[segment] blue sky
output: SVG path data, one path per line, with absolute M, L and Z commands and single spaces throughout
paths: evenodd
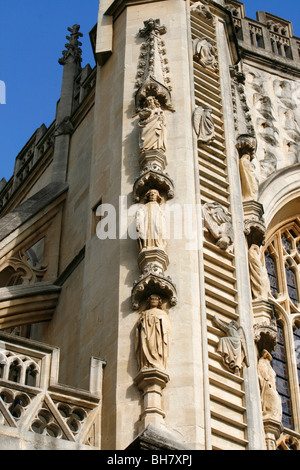
M 62 67 L 57 63 L 66 44 L 67 28 L 76 23 L 81 25 L 82 38 L 83 66 L 89 63 L 93 68 L 95 64 L 89 40 L 89 33 L 97 21 L 98 8 L 99 0 L 0 0 L 0 80 L 6 84 L 6 105 L 0 104 L 0 181 L 3 177 L 8 180 L 12 175 L 16 157 L 36 129 L 44 123 L 48 127 L 54 119 L 57 99 L 59 99 L 62 74 Z M 300 37 L 300 0 L 245 0 L 246 14 L 249 18 L 256 19 L 256 10 L 263 10 L 292 21 L 295 35 Z

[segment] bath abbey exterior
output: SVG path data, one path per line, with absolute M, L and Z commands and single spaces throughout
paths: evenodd
M 90 38 L 82 37 L 79 25 L 66 25 L 67 43 L 58 59 L 62 70 L 61 95 L 53 106 L 55 121 L 47 128 L 43 122 L 16 156 L 13 175 L 0 183 L 0 449 L 25 450 L 154 450 L 158 451 L 215 450 L 300 450 L 300 39 L 294 36 L 291 22 L 260 10 L 255 20 L 247 17 L 247 5 L 235 0 L 100 0 L 98 16 L 91 26 Z M 84 65 L 81 44 L 89 40 L 97 66 Z

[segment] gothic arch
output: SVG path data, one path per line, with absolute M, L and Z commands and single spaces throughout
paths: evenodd
M 262 204 L 264 208 L 264 216 L 267 228 L 269 228 L 280 221 L 286 220 L 287 217 L 291 217 L 296 215 L 298 205 L 298 211 L 299 213 L 300 201 L 300 180 L 299 176 L 300 172 L 300 162 L 292 166 L 282 169 L 273 174 L 260 186 L 259 193 L 259 198 L 258 202 Z M 287 214 L 284 217 L 283 214 Z
M 273 188 L 273 198 L 271 202 L 271 196 L 265 197 L 265 201 L 270 200 L 266 210 L 267 230 L 264 251 L 266 265 L 269 275 L 271 287 L 270 300 L 273 306 L 278 329 L 278 343 L 273 355 L 273 367 L 277 375 L 278 390 L 282 398 L 284 413 L 284 421 L 285 431 L 290 428 L 293 432 L 300 433 L 300 395 L 299 390 L 300 382 L 299 378 L 300 362 L 300 345 L 298 354 L 296 347 L 295 340 L 300 341 L 300 286 L 300 200 L 299 195 L 300 185 L 298 172 L 298 181 L 293 184 L 288 192 L 287 184 L 283 182 L 282 178 L 274 179 L 270 184 Z M 275 185 L 282 185 L 282 191 L 276 192 Z M 277 279 L 278 290 L 274 289 L 274 275 Z M 274 265 L 270 264 L 270 258 L 274 259 Z M 280 202 L 280 194 L 283 198 Z M 297 336 L 294 335 L 297 330 Z

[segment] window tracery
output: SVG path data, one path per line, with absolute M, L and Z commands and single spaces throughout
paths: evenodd
M 282 422 L 285 432 L 300 433 L 299 411 L 300 407 L 300 355 L 300 216 L 283 223 L 275 228 L 267 239 L 264 249 L 264 260 L 270 282 L 270 300 L 274 307 L 274 312 L 276 317 L 278 334 L 276 347 L 272 354 L 272 363 L 276 376 L 276 386 L 282 402 Z

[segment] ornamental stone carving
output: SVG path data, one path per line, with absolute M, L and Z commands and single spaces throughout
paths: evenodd
M 249 366 L 248 361 L 248 356 L 246 342 L 243 328 L 239 326 L 236 321 L 232 321 L 228 324 L 225 323 L 216 316 L 215 316 L 213 320 L 214 324 L 221 330 L 225 333 L 225 336 L 220 339 L 217 347 L 217 351 L 222 355 L 224 365 L 233 373 L 240 376 L 244 365 Z
M 160 296 L 153 294 L 148 298 L 147 305 L 147 310 L 143 311 L 139 314 L 139 319 L 136 326 L 136 335 L 135 348 L 139 369 L 140 370 L 147 368 L 156 368 L 162 370 L 166 370 L 167 361 L 169 353 L 169 340 L 170 324 L 167 312 L 162 309 L 162 300 Z
M 209 144 L 215 139 L 215 127 L 214 122 L 212 116 L 212 108 L 205 108 L 199 105 L 195 110 L 193 116 L 193 124 L 195 132 L 197 136 L 198 141 L 202 143 Z
M 217 56 L 213 41 L 208 38 L 196 38 L 193 42 L 193 50 L 194 60 L 205 68 L 211 69 L 212 71 L 216 71 L 218 66 L 217 61 Z
M 196 1 L 193 5 L 192 4 L 190 9 L 191 13 L 197 14 L 199 16 L 212 23 L 214 22 L 214 18 L 209 7 L 209 2 L 206 0 L 202 0 L 197 2 Z
M 208 203 L 204 204 L 203 208 L 204 226 L 210 233 L 216 241 L 217 246 L 223 250 L 226 251 L 226 250 L 231 251 L 234 237 L 231 219 L 227 210 L 218 202 Z
M 166 54 L 165 42 L 160 38 L 168 31 L 165 26 L 160 24 L 160 19 L 151 19 L 144 21 L 144 28 L 139 30 L 139 36 L 145 39 L 141 47 L 141 51 L 136 84 L 138 88 L 136 95 L 136 111 L 138 112 L 145 107 L 145 100 L 150 96 L 154 96 L 159 102 L 163 109 L 173 110 L 171 99 L 171 90 L 169 74 L 168 61 Z

